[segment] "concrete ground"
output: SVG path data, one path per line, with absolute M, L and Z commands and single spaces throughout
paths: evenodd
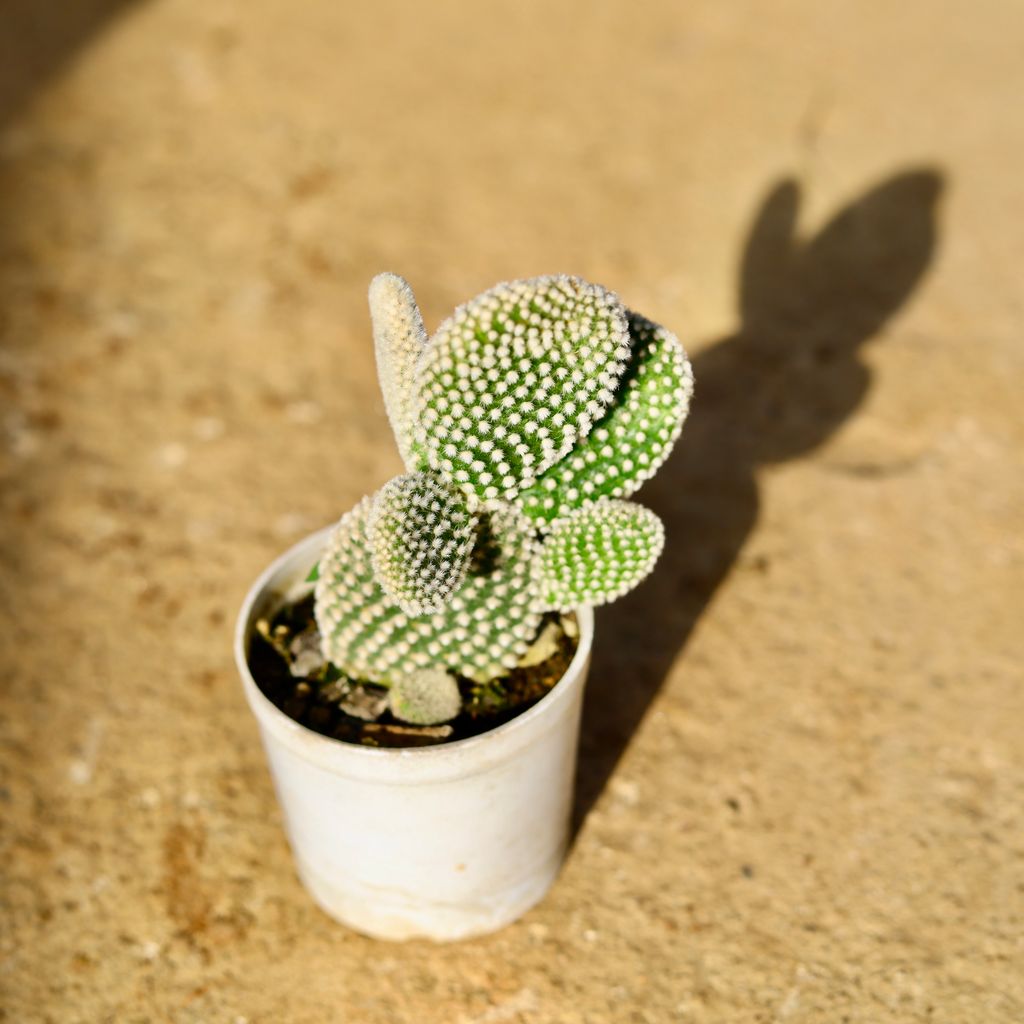
M 6 0 L 0 7 L 0 532 L 4 790 L 0 1018 L 13 1024 L 188 1024 L 725 1022 L 1010 1024 L 1024 1019 L 1024 637 L 1023 182 L 1024 8 L 1014 2 L 539 3 L 338 3 L 333 0 Z M 645 495 L 669 526 L 669 549 L 655 578 L 598 620 L 600 636 L 584 728 L 577 843 L 547 902 L 501 934 L 463 946 L 381 945 L 344 930 L 314 908 L 294 878 L 263 756 L 230 659 L 231 620 L 251 579 L 281 549 L 344 511 L 398 469 L 374 375 L 364 289 L 380 269 L 399 271 L 416 286 L 429 325 L 496 280 L 566 270 L 612 286 L 630 306 L 676 330 L 694 356 L 698 398 L 677 454 Z

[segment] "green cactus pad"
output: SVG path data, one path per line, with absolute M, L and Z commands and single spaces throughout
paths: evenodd
M 322 555 L 315 593 L 315 611 L 325 657 L 351 677 L 387 684 L 423 668 L 442 668 L 482 683 L 514 666 L 536 635 L 541 619 L 531 567 L 538 548 L 532 525 L 509 509 L 482 517 L 467 579 L 442 612 L 411 617 L 389 600 L 375 578 L 367 530 L 371 499 L 363 499 L 335 528 Z
M 573 277 L 559 276 L 504 283 L 474 298 L 443 323 L 430 342 L 419 366 L 419 418 L 424 451 L 431 467 L 487 508 L 512 500 L 548 468 L 564 457 L 609 407 L 629 357 L 629 335 L 624 308 L 610 291 Z
M 627 593 L 649 574 L 664 546 L 664 528 L 657 516 L 646 508 L 630 502 L 606 499 L 587 507 L 574 511 L 559 522 L 545 540 L 538 561 L 539 586 L 543 605 L 551 610 L 568 611 L 580 605 L 596 606 L 607 603 Z
M 369 290 L 369 300 L 378 370 L 386 410 L 404 463 L 408 469 L 426 468 L 416 446 L 413 408 L 415 397 L 414 381 L 416 365 L 427 344 L 427 336 L 421 315 L 411 288 L 403 278 L 391 273 L 382 273 L 373 278 Z
M 424 669 L 396 679 L 388 693 L 389 708 L 396 718 L 414 725 L 435 725 L 450 721 L 461 712 L 462 700 L 456 678 L 441 669 Z
M 477 518 L 469 512 L 461 495 L 432 474 L 414 473 L 393 478 L 374 496 L 367 526 L 372 564 L 377 580 L 388 597 L 409 615 L 418 615 L 443 609 L 465 578 L 476 535 Z
M 628 497 L 656 472 L 673 449 L 688 411 L 693 388 L 692 370 L 681 345 L 673 333 L 631 312 L 628 317 L 632 349 L 631 358 L 611 407 L 565 459 L 550 468 L 518 497 L 523 511 L 545 528 L 579 508 L 604 498 Z

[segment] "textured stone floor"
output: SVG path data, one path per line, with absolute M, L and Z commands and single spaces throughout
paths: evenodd
M 538 3 L 339 4 L 333 0 L 5 0 L 0 6 L 0 657 L 3 671 L 3 905 L 0 923 L 0 1020 L 57 1024 L 528 1024 L 722 1022 L 1010 1024 L 1024 1019 L 1024 629 L 1023 233 L 1024 8 L 1012 2 Z M 670 526 L 669 550 L 655 579 L 602 615 L 583 743 L 579 835 L 549 900 L 508 931 L 466 946 L 381 945 L 347 932 L 316 911 L 294 878 L 258 741 L 230 661 L 231 619 L 251 579 L 282 548 L 338 515 L 398 469 L 374 377 L 364 292 L 370 276 L 388 268 L 410 278 L 432 325 L 456 304 L 502 278 L 568 270 L 601 282 L 681 335 L 695 359 L 697 403 L 677 454 L 645 496 Z

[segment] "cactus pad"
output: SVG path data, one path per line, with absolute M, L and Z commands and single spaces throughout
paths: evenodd
M 419 669 L 439 666 L 482 683 L 513 667 L 535 637 L 541 618 L 531 567 L 538 548 L 532 527 L 511 509 L 482 517 L 468 577 L 443 611 L 410 617 L 387 597 L 375 576 L 367 533 L 370 504 L 368 497 L 341 519 L 329 539 L 320 563 L 315 592 L 315 611 L 325 657 L 344 672 L 359 679 L 388 684 Z
M 602 498 L 628 497 L 653 475 L 670 454 L 687 414 L 693 387 L 692 372 L 684 351 L 674 334 L 636 314 L 628 314 L 632 349 L 631 358 L 611 407 L 565 459 L 548 469 L 519 499 L 524 513 L 538 520 L 542 527 Z
M 427 343 L 427 334 L 411 287 L 399 275 L 384 273 L 373 278 L 369 290 L 369 299 L 378 371 L 386 409 L 403 460 L 408 469 L 424 468 L 416 451 L 413 409 L 415 367 Z
M 463 582 L 474 543 L 477 518 L 468 511 L 460 495 L 431 474 L 415 473 L 393 478 L 373 498 L 367 526 L 373 569 L 385 594 L 407 614 L 416 615 L 441 610 Z
M 418 368 L 420 435 L 430 466 L 486 507 L 514 500 L 521 489 L 570 452 L 575 443 L 608 408 L 629 356 L 629 336 L 624 309 L 612 293 L 574 277 L 540 277 L 498 285 L 459 308 L 432 338 Z
M 664 528 L 658 517 L 644 507 L 630 502 L 608 499 L 575 511 L 560 521 L 545 540 L 538 560 L 539 580 L 542 602 L 551 610 L 568 611 L 580 605 L 595 606 L 610 602 L 629 591 L 648 575 L 661 552 L 664 542 Z

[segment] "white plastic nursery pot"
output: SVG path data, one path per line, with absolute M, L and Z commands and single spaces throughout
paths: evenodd
M 509 722 L 479 736 L 429 747 L 390 749 L 357 746 L 313 732 L 281 712 L 259 690 L 247 665 L 248 644 L 258 618 L 276 613 L 288 591 L 303 581 L 319 558 L 330 527 L 299 542 L 264 572 L 246 596 L 236 627 L 235 654 L 248 702 L 257 718 L 299 875 L 316 902 L 338 921 L 376 938 L 454 940 L 492 932 L 514 921 L 544 897 L 561 868 L 568 842 L 581 703 L 593 636 L 593 613 L 588 609 L 577 610 L 580 644 L 564 676 L 539 702 Z

